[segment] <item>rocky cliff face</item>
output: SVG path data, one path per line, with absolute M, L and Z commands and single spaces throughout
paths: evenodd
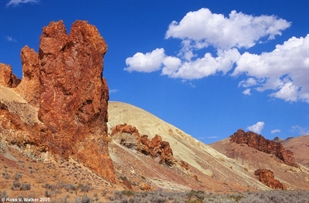
M 265 139 L 263 136 L 250 131 L 249 132 L 245 132 L 241 129 L 240 129 L 232 135 L 230 140 L 238 144 L 247 144 L 248 146 L 258 150 L 266 153 L 273 154 L 281 160 L 286 164 L 290 166 L 299 167 L 299 166 L 295 161 L 294 155 L 293 154 L 290 150 L 286 150 L 282 145 L 281 143 L 276 142 Z
M 48 152 L 59 156 L 66 159 L 71 157 L 81 162 L 86 166 L 99 175 L 112 182 L 115 181 L 113 165 L 108 153 L 107 138 L 107 108 L 109 96 L 107 82 L 102 78 L 103 66 L 103 57 L 107 50 L 107 45 L 96 28 L 85 21 L 76 21 L 73 25 L 68 36 L 63 21 L 52 22 L 47 26 L 43 28 L 43 32 L 40 39 L 39 52 L 38 54 L 27 46 L 22 49 L 21 53 L 23 73 L 22 81 L 14 91 L 18 92 L 23 98 L 33 106 L 39 108 L 38 115 L 40 125 L 36 124 L 38 129 L 29 134 L 29 144 L 38 146 Z M 18 83 L 6 65 L 0 65 L 0 85 L 7 87 L 13 87 Z M 3 112 L 2 129 L 9 128 L 8 124 L 4 126 L 5 120 L 10 120 L 10 118 L 6 118 Z M 27 132 L 30 127 L 19 125 L 23 127 L 23 131 Z M 7 107 L 2 105 L 2 111 L 8 111 Z M 12 133 L 11 137 L 17 136 Z

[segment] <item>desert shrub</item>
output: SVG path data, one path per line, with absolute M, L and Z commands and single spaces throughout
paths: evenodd
M 230 195 L 227 197 L 235 202 L 239 202 L 243 197 L 244 196 L 238 195 Z
M 103 190 L 105 191 L 101 191 L 103 192 L 101 194 L 103 198 L 107 193 L 107 190 Z
M 90 189 L 90 186 L 88 185 L 81 185 L 80 187 L 80 191 L 83 192 L 87 193 Z
M 84 195 L 84 196 L 81 197 L 83 198 L 77 198 L 75 199 L 75 203 L 92 203 L 93 201 L 93 199 L 89 197 Z
M 2 172 L 3 178 L 8 179 L 10 178 L 10 176 L 7 172 L 3 172 L 3 174 Z
M 307 203 L 309 199 L 309 191 L 259 191 L 261 192 L 251 193 L 247 193 L 243 196 L 245 197 L 238 202 L 241 203 L 261 203 L 265 202 L 274 203 L 291 203 L 289 202 L 298 203 Z
M 114 192 L 114 200 L 121 200 L 123 196 L 122 192 L 121 192 L 117 190 Z
M 95 201 L 98 201 L 99 199 L 98 194 L 96 192 L 94 195 Z
M 5 202 L 3 201 L 1 200 L 9 197 L 8 196 L 6 192 L 7 191 L 2 191 L 0 194 L 0 203 Z
M 28 183 L 24 183 L 20 186 L 20 190 L 30 190 L 31 189 L 31 185 Z
M 76 191 L 77 190 L 77 186 L 76 186 L 72 184 L 65 184 L 63 187 L 67 192 L 72 191 Z
M 49 202 L 52 203 L 54 202 L 55 203 L 73 203 L 69 201 L 69 197 L 71 196 L 67 195 L 66 197 L 58 199 L 55 201 Z
M 13 183 L 11 187 L 12 190 L 19 189 L 21 185 L 19 181 L 15 179 L 13 182 Z
M 51 197 L 54 193 L 50 190 L 45 190 L 44 195 L 46 197 Z
M 165 198 L 167 197 L 157 196 L 152 196 L 154 197 L 150 198 L 150 202 L 161 203 L 166 203 L 169 201 Z
M 108 196 L 108 199 L 112 202 L 115 200 L 113 196 Z
M 19 172 L 15 174 L 14 179 L 18 181 L 18 180 L 22 178 L 22 173 Z
M 46 184 L 42 186 L 44 188 L 52 190 L 50 191 L 55 191 L 57 188 L 55 185 L 49 184 L 46 183 Z
M 205 193 L 202 191 L 198 191 L 192 190 L 188 193 L 187 194 L 188 202 L 197 203 L 203 202 Z
M 132 196 L 127 196 L 122 192 L 127 193 L 125 192 L 115 191 L 114 196 L 109 198 L 109 202 L 118 203 L 163 203 L 167 202 L 176 203 L 215 203 L 273 203 L 309 203 L 309 191 L 269 191 L 251 192 L 247 192 L 235 194 L 218 194 L 206 193 L 202 191 L 197 191 L 193 190 L 189 192 L 166 192 L 159 190 L 160 191 L 144 192 L 134 192 Z
M 134 192 L 130 190 L 123 190 L 122 193 L 123 195 L 128 196 L 133 196 L 134 194 Z

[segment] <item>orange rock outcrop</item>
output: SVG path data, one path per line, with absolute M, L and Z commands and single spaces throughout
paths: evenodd
M 21 53 L 23 73 L 22 81 L 15 89 L 21 96 L 33 106 L 39 108 L 38 117 L 41 122 L 36 129 L 28 124 L 16 123 L 15 126 L 19 127 L 25 134 L 24 139 L 28 139 L 27 143 L 66 159 L 71 157 L 79 161 L 96 173 L 111 182 L 115 182 L 115 177 L 113 164 L 108 152 L 107 127 L 106 123 L 108 119 L 107 108 L 109 96 L 108 88 L 106 80 L 102 78 L 104 57 L 107 50 L 107 45 L 95 26 L 89 24 L 85 21 L 78 21 L 74 22 L 68 36 L 63 21 L 52 22 L 47 26 L 43 28 L 43 32 L 40 38 L 39 52 L 38 54 L 27 46 L 22 49 Z M 0 85 L 7 87 L 13 87 L 17 83 L 15 78 L 6 65 L 0 65 Z M 6 106 L 2 105 L 0 128 L 4 131 L 5 129 L 10 128 L 11 117 L 18 116 L 9 112 Z M 11 137 L 17 137 L 16 133 L 12 132 L 10 135 L 6 134 L 6 138 Z M 16 118 L 16 121 L 21 120 Z
M 230 136 L 230 140 L 238 144 L 247 144 L 248 146 L 258 150 L 266 153 L 273 154 L 281 160 L 286 164 L 290 166 L 296 167 L 300 167 L 299 166 L 295 161 L 294 155 L 293 152 L 284 148 L 281 143 L 276 142 L 265 139 L 263 136 L 250 131 L 246 132 L 244 130 L 240 129 L 232 135 Z
M 175 163 L 176 162 L 173 156 L 173 152 L 168 142 L 162 140 L 162 138 L 160 135 L 156 135 L 150 140 L 147 135 L 143 135 L 141 136 L 137 128 L 133 126 L 125 124 L 119 124 L 111 128 L 111 136 L 117 136 L 118 133 L 120 137 L 119 139 L 120 143 L 121 144 L 129 148 L 133 148 L 141 152 L 146 155 L 149 155 L 154 158 L 159 157 L 159 163 L 164 164 L 171 165 Z M 131 135 L 129 136 L 121 136 L 123 132 L 124 133 Z
M 21 83 L 17 86 L 16 91 L 28 102 L 32 105 L 36 107 L 39 107 L 41 89 L 40 78 L 40 71 L 39 58 L 37 53 L 32 49 L 27 46 L 26 46 L 22 48 L 21 53 L 22 71 L 23 73 Z
M 286 186 L 279 181 L 274 178 L 274 174 L 271 170 L 265 169 L 257 169 L 255 172 L 255 176 L 256 174 L 259 178 L 259 181 L 271 188 L 274 189 L 280 189 L 285 190 L 287 189 Z
M 0 63 L 0 86 L 11 88 L 13 88 L 17 86 L 20 82 L 20 78 L 19 80 L 12 72 L 12 70 L 11 66 L 6 64 Z

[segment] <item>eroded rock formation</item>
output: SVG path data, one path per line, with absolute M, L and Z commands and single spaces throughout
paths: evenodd
M 23 73 L 21 83 L 17 86 L 16 91 L 28 102 L 32 105 L 36 107 L 39 107 L 41 89 L 40 78 L 40 71 L 39 58 L 37 53 L 32 49 L 27 46 L 24 46 L 21 51 L 22 71 Z
M 102 77 L 103 65 L 103 57 L 107 50 L 107 45 L 96 28 L 84 21 L 77 21 L 73 24 L 69 35 L 67 35 L 63 22 L 60 21 L 43 28 L 43 32 L 40 41 L 39 53 L 41 90 L 40 101 L 39 118 L 51 131 L 44 136 L 44 142 L 48 143 L 53 142 L 53 152 L 59 154 L 64 157 L 68 157 L 72 155 L 94 171 L 113 181 L 112 162 L 108 154 L 107 139 L 107 112 L 108 90 L 106 82 Z
M 63 21 L 52 22 L 47 26 L 43 28 L 43 32 L 40 38 L 39 53 L 37 54 L 32 48 L 24 47 L 21 52 L 23 74 L 23 78 L 20 84 L 14 91 L 18 92 L 21 96 L 33 106 L 39 108 L 38 117 L 41 122 L 39 126 L 35 131 L 31 132 L 27 138 L 30 145 L 33 145 L 66 159 L 71 157 L 81 162 L 86 166 L 99 175 L 112 182 L 115 182 L 115 178 L 113 164 L 108 152 L 107 129 L 107 108 L 109 96 L 107 82 L 102 78 L 103 66 L 103 58 L 107 50 L 107 45 L 95 26 L 89 24 L 85 21 L 78 21 L 74 22 L 68 36 Z M 14 87 L 17 82 L 7 66 L 0 64 L 0 85 L 7 87 Z M 7 107 L 2 105 L 2 123 L 1 128 L 6 129 L 10 128 L 11 117 L 19 116 L 11 113 L 3 113 L 8 111 Z M 21 130 L 27 133 L 29 129 L 28 125 L 20 124 L 17 123 L 14 125 L 23 129 Z M 17 137 L 13 132 L 12 135 L 6 137 Z M 16 118 L 16 121 L 21 120 Z
M 160 135 L 156 135 L 150 140 L 149 140 L 147 135 L 142 135 L 139 141 L 138 148 L 138 150 L 147 155 L 151 155 L 153 157 L 160 157 L 160 163 L 164 163 L 168 165 L 171 165 L 175 163 L 174 157 L 173 156 L 173 152 L 170 146 L 169 142 L 163 141 L 162 142 L 162 138 Z
M 20 82 L 20 78 L 19 80 L 12 72 L 12 69 L 10 65 L 5 65 L 7 64 L 0 63 L 0 86 L 12 88 L 16 87 Z
M 280 182 L 280 181 L 275 179 L 274 177 L 274 173 L 270 170 L 266 169 L 258 169 L 253 173 L 259 177 L 259 181 L 271 188 L 274 189 L 280 189 L 285 190 L 287 189 L 285 185 Z
M 173 152 L 171 148 L 169 143 L 165 141 L 163 141 L 161 136 L 157 135 L 150 140 L 147 135 L 143 135 L 141 136 L 137 128 L 133 126 L 125 124 L 121 124 L 114 126 L 116 127 L 111 128 L 111 136 L 115 139 L 121 144 L 129 148 L 131 148 L 136 149 L 136 150 L 141 152 L 146 155 L 149 155 L 154 158 L 159 158 L 159 163 L 164 164 L 170 165 L 175 164 L 175 160 L 173 156 Z
M 281 143 L 276 142 L 265 139 L 263 136 L 250 131 L 246 132 L 244 130 L 240 129 L 232 135 L 230 136 L 230 140 L 238 144 L 247 144 L 248 146 L 258 150 L 266 153 L 273 154 L 281 160 L 286 164 L 290 166 L 296 167 L 300 167 L 299 166 L 295 161 L 294 155 L 293 152 L 284 148 Z

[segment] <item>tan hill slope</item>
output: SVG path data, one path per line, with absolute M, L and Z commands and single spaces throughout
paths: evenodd
M 305 166 L 309 167 L 309 135 L 303 135 L 305 136 L 301 136 L 290 138 L 281 142 L 283 146 L 287 149 L 291 150 L 294 154 L 296 162 L 297 162 Z
M 167 141 L 172 149 L 174 158 L 178 162 L 170 167 L 160 163 L 154 159 L 126 146 L 121 144 L 125 140 L 129 140 L 132 135 L 130 133 L 120 132 L 121 140 L 117 139 L 112 136 L 112 140 L 109 144 L 109 151 L 114 163 L 116 174 L 118 176 L 124 176 L 129 180 L 136 183 L 137 187 L 146 183 L 152 188 L 159 188 L 175 190 L 186 190 L 191 188 L 209 191 L 219 191 L 223 192 L 239 190 L 239 191 L 256 189 L 266 190 L 269 188 L 259 182 L 253 174 L 253 171 L 249 171 L 237 161 L 229 158 L 215 150 L 211 147 L 202 143 L 179 129 L 167 123 L 155 116 L 137 107 L 121 102 L 109 102 L 108 110 L 109 114 L 109 118 L 108 125 L 110 129 L 120 124 L 126 124 L 136 128 L 140 135 L 147 134 L 150 140 L 156 135 L 160 135 L 163 141 Z M 188 163 L 188 171 L 180 166 L 181 161 Z

